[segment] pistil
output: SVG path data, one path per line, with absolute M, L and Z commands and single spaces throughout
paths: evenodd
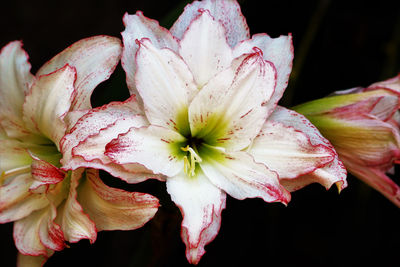
M 196 163 L 201 163 L 202 161 L 201 157 L 199 156 L 197 151 L 188 145 L 185 147 L 181 147 L 181 150 L 185 152 L 189 152 L 190 156 L 190 160 L 187 155 L 183 157 L 184 163 L 184 171 L 188 176 L 193 177 L 195 174 L 195 167 Z
M 31 168 L 31 165 L 27 165 L 20 167 L 5 171 L 2 172 L 0 176 L 0 185 L 3 184 L 3 183 L 8 177 L 24 173 L 29 172 L 30 172 Z

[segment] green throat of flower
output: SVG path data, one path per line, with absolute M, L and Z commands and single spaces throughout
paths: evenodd
M 184 166 L 184 173 L 190 178 L 195 177 L 199 169 L 201 163 L 207 161 L 221 161 L 225 160 L 225 156 L 223 152 L 223 144 L 225 139 L 220 137 L 225 135 L 228 127 L 228 124 L 223 114 L 211 114 L 203 118 L 201 117 L 193 122 L 193 126 L 189 124 L 188 113 L 187 109 L 183 109 L 179 114 L 174 122 L 172 122 L 176 131 L 180 133 L 183 138 L 179 141 L 173 142 L 169 145 L 171 145 L 172 154 L 176 156 L 179 160 L 183 160 Z

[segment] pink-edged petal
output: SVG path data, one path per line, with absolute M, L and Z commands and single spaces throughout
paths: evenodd
M 365 88 L 366 91 L 380 89 L 387 89 L 397 94 L 400 94 L 400 72 L 398 75 L 394 77 L 387 80 L 375 83 L 371 85 L 367 88 Z
M 180 131 L 188 131 L 187 117 L 186 113 L 190 102 L 193 97 L 198 91 L 194 83 L 192 75 L 184 61 L 176 54 L 172 50 L 166 49 L 157 49 L 148 39 L 144 39 L 139 42 L 139 49 L 136 55 L 136 59 L 138 68 L 136 74 L 136 86 L 143 101 L 146 115 L 151 124 L 166 127 Z
M 138 47 L 135 41 L 144 38 L 148 38 L 157 48 L 169 48 L 177 52 L 179 46 L 177 41 L 168 30 L 160 26 L 158 22 L 155 20 L 150 19 L 144 16 L 142 12 L 138 11 L 135 15 L 124 14 L 123 21 L 126 29 L 121 33 L 124 45 L 121 60 L 122 66 L 126 73 L 126 81 L 131 94 L 138 95 L 136 88 L 135 76 L 136 72 L 136 65 L 135 58 Z
M 111 163 L 110 159 L 104 156 L 105 146 L 112 140 L 118 137 L 118 135 L 124 133 L 128 132 L 130 128 L 134 127 L 138 128 L 139 127 L 147 126 L 147 122 L 144 117 L 136 115 L 134 116 L 128 116 L 117 120 L 111 125 L 107 126 L 107 128 L 101 129 L 99 130 L 98 134 L 94 134 L 89 136 L 78 144 L 77 146 L 73 148 L 72 153 L 75 156 L 82 156 L 85 160 L 90 161 L 97 159 L 106 164 Z
M 46 208 L 34 212 L 28 216 L 14 223 L 14 231 L 13 233 L 16 246 L 21 254 L 33 256 L 38 256 L 40 255 L 47 256 L 47 249 L 58 250 L 62 250 L 65 246 L 63 234 L 58 224 L 54 223 L 54 219 L 56 216 L 56 210 L 54 206 L 51 205 Z
M 97 85 L 110 77 L 117 65 L 120 59 L 122 48 L 121 41 L 117 38 L 109 36 L 94 36 L 76 42 L 58 54 L 40 68 L 36 76 L 38 76 L 51 73 L 67 64 L 68 64 L 76 69 L 77 76 L 75 84 L 77 95 L 72 105 L 74 110 L 91 108 L 90 99 L 91 94 Z
M 275 122 L 267 121 L 256 138 L 254 139 L 250 149 L 247 150 L 254 158 L 256 162 L 262 163 L 272 170 L 278 173 L 280 179 L 293 179 L 297 177 L 314 171 L 319 168 L 323 167 L 334 160 L 336 153 L 326 146 L 321 144 L 317 145 L 313 145 L 310 141 L 309 137 L 298 129 Z
M 132 96 L 124 102 L 114 102 L 107 105 L 84 112 L 84 116 L 78 119 L 79 114 L 67 118 L 70 123 L 77 122 L 67 135 L 65 135 L 61 142 L 61 149 L 63 156 L 61 160 L 63 170 L 73 170 L 81 167 L 102 169 L 110 173 L 114 176 L 118 177 L 131 183 L 143 181 L 149 177 L 158 177 L 155 175 L 149 175 L 149 171 L 143 167 L 136 164 L 133 166 L 127 166 L 123 167 L 112 162 L 109 158 L 104 155 L 106 144 L 118 137 L 118 135 L 126 132 L 132 127 L 138 127 L 149 124 L 142 113 L 134 96 Z
M 175 151 L 175 147 L 179 147 L 178 144 L 184 142 L 185 138 L 178 133 L 169 129 L 157 126 L 148 126 L 150 127 L 135 128 L 131 128 L 129 132 L 121 135 L 116 139 L 112 141 L 107 145 L 105 154 L 118 164 L 129 164 L 136 163 L 141 164 L 156 174 L 163 174 L 170 177 L 175 175 L 183 169 L 183 161 L 178 159 L 178 154 L 182 151 Z
M 211 147 L 209 153 L 204 153 L 200 166 L 209 180 L 216 186 L 235 198 L 240 199 L 260 197 L 267 202 L 280 202 L 287 204 L 290 200 L 290 194 L 279 183 L 278 175 L 274 172 L 270 170 L 264 165 L 260 163 L 256 163 L 251 155 L 244 151 L 226 153 Z
M 173 35 L 179 39 L 182 39 L 190 24 L 198 15 L 200 9 L 209 10 L 210 14 L 226 28 L 227 40 L 230 46 L 233 47 L 241 41 L 250 38 L 249 30 L 245 19 L 241 12 L 239 4 L 235 1 L 231 0 L 206 0 L 204 1 L 195 1 L 185 7 L 184 11 L 171 28 L 170 30 Z
M 70 183 L 69 195 L 65 201 L 62 205 L 58 207 L 58 212 L 56 222 L 60 225 L 66 241 L 73 243 L 77 242 L 82 239 L 89 239 L 92 244 L 97 238 L 97 232 L 95 224 L 89 217 L 88 215 L 84 213 L 81 205 L 77 200 L 77 188 L 79 184 L 79 181 L 84 173 L 84 169 L 79 169 L 71 172 Z
M 209 12 L 205 11 L 201 11 L 199 15 L 191 22 L 190 26 L 184 35 L 180 43 L 179 53 L 188 65 L 194 77 L 195 82 L 199 88 L 203 87 L 211 78 L 221 71 L 230 66 L 233 58 L 232 55 L 232 50 L 228 44 L 226 38 L 225 29 L 220 23 L 213 19 Z
M 95 223 L 98 231 L 105 230 L 129 230 L 136 229 L 143 226 L 147 222 L 154 216 L 158 209 L 159 205 L 158 199 L 148 194 L 133 192 L 129 192 L 122 190 L 109 187 L 104 184 L 99 177 L 97 170 L 91 169 L 86 171 L 86 179 L 80 185 L 78 193 L 78 199 L 84 210 Z
M 44 256 L 42 255 L 38 256 L 34 256 L 24 255 L 20 253 L 18 253 L 17 260 L 17 267 L 42 267 L 45 263 L 50 255 L 51 255 L 55 252 L 48 250 L 48 256 Z
M 0 122 L 1 125 L 9 137 L 14 137 L 16 138 L 21 137 L 27 134 L 22 119 L 22 107 L 25 95 L 28 91 L 30 86 L 34 79 L 34 77 L 30 72 L 31 66 L 28 61 L 28 55 L 22 48 L 22 42 L 18 41 L 15 41 L 10 43 L 1 49 L 0 54 Z
M 44 207 L 48 205 L 49 203 L 44 194 L 34 194 L 29 191 L 29 189 L 32 184 L 34 180 L 32 178 L 29 169 L 29 172 L 22 173 L 13 177 L 9 178 L 0 188 L 0 223 L 4 223 L 18 220 L 27 216 L 31 213 Z
M 398 109 L 400 103 L 399 101 L 399 97 L 388 90 L 380 89 L 363 92 L 361 88 L 356 88 L 356 90 L 351 89 L 342 91 L 336 91 L 327 101 L 324 99 L 315 100 L 313 105 L 308 106 L 304 104 L 296 107 L 296 109 L 307 115 L 320 115 L 322 114 L 349 121 L 355 120 L 366 119 L 371 115 L 382 121 L 386 121 L 390 119 Z
M 71 124 L 74 123 L 74 126 L 70 129 L 69 133 L 64 136 L 60 143 L 61 149 L 63 156 L 61 160 L 64 169 L 75 169 L 81 167 L 72 165 L 73 156 L 72 149 L 88 138 L 97 135 L 102 130 L 112 126 L 119 120 L 128 121 L 132 123 L 131 127 L 137 126 L 138 127 L 142 126 L 142 123 L 137 125 L 133 122 L 139 122 L 138 117 L 144 118 L 140 110 L 137 106 L 137 101 L 133 95 L 129 99 L 123 102 L 113 102 L 107 105 L 93 109 L 84 113 L 78 120 L 76 116 L 71 117 L 67 116 L 67 123 Z M 127 131 L 125 128 L 121 131 L 116 128 L 112 130 L 115 132 L 115 136 L 102 145 L 105 145 L 119 134 L 123 133 Z M 101 157 L 104 155 L 99 155 L 97 156 Z
M 31 173 L 32 177 L 34 180 L 31 186 L 30 185 L 30 190 L 34 190 L 37 189 L 42 186 L 46 186 L 52 184 L 56 184 L 60 182 L 64 179 L 65 175 L 65 173 L 61 170 L 55 166 L 33 155 L 31 155 L 33 159 L 31 166 Z
M 209 81 L 195 97 L 189 107 L 189 118 L 192 137 L 193 136 L 199 139 L 204 139 L 209 145 L 223 146 L 231 150 L 240 150 L 248 146 L 258 133 L 270 111 L 264 105 L 269 99 L 273 93 L 275 85 L 275 77 L 276 73 L 274 67 L 270 63 L 263 60 L 261 51 L 256 49 L 254 53 L 244 55 L 234 60 L 231 67 L 221 72 Z
M 236 46 L 233 51 L 234 57 L 240 56 L 245 53 L 250 53 L 254 46 L 262 50 L 264 59 L 273 63 L 277 72 L 277 84 L 273 95 L 267 105 L 271 108 L 275 107 L 282 96 L 287 86 L 289 78 L 292 68 L 292 64 L 294 55 L 293 50 L 292 36 L 290 34 L 287 36 L 281 36 L 276 38 L 272 38 L 265 34 L 256 34 L 251 39 L 243 41 Z
M 67 131 L 65 132 L 69 133 L 74 125 L 78 122 L 78 120 L 92 110 L 93 109 L 89 109 L 85 110 L 77 110 L 69 111 L 64 117 L 64 121 L 67 127 Z
M 311 183 L 318 182 L 326 188 L 329 189 L 333 184 L 337 184 L 339 191 L 347 187 L 347 183 L 346 179 L 347 173 L 343 164 L 339 159 L 338 155 L 336 153 L 332 162 L 321 168 L 316 169 L 314 172 L 292 179 L 282 179 L 281 182 L 289 191 L 295 191 Z M 335 151 L 334 147 L 330 143 L 327 139 L 323 137 L 316 127 L 309 122 L 303 115 L 288 109 L 278 106 L 269 118 L 269 120 L 281 123 L 286 126 L 291 127 L 300 131 L 307 135 L 312 145 L 317 146 L 325 146 L 328 150 Z
M 46 75 L 40 76 L 32 86 L 31 89 L 27 95 L 23 106 L 24 120 L 28 128 L 42 134 L 54 142 L 58 146 L 59 141 L 65 133 L 66 129 L 65 123 L 63 121 L 63 117 L 70 109 L 75 93 L 73 85 L 77 76 L 74 68 L 66 64 L 64 67 L 50 74 Z
M 182 173 L 174 177 L 170 177 L 167 181 L 167 189 L 172 199 L 179 208 L 183 217 L 181 235 L 186 247 L 186 257 L 191 264 L 197 264 L 205 252 L 204 247 L 214 239 L 218 233 L 221 222 L 221 211 L 225 208 L 226 200 L 226 194 L 211 183 L 201 171 L 194 177 L 189 178 Z
M 354 175 L 373 188 L 378 191 L 382 194 L 398 207 L 400 207 L 400 187 L 391 179 L 384 173 L 387 171 L 385 168 L 377 168 L 355 164 L 354 164 L 352 160 L 345 157 L 342 157 L 343 161 L 344 161 L 349 172 Z
M 119 119 L 115 123 L 104 129 L 100 130 L 98 134 L 90 136 L 73 149 L 73 154 L 74 156 L 71 162 L 74 166 L 74 168 L 78 166 L 82 167 L 91 168 L 102 169 L 117 177 L 121 178 L 129 183 L 137 183 L 149 179 L 158 179 L 162 180 L 162 177 L 153 173 L 142 165 L 138 164 L 126 164 L 122 166 L 114 163 L 111 159 L 104 154 L 106 145 L 112 140 L 118 137 L 119 133 L 125 133 L 134 125 L 139 126 L 137 120 L 140 119 L 136 117 L 131 117 L 132 121 L 128 118 Z
M 143 113 L 139 107 L 135 96 L 132 96 L 123 102 L 113 102 L 109 104 L 83 112 L 79 112 L 73 111 L 71 116 L 66 116 L 66 124 L 73 125 L 68 132 L 62 139 L 60 143 L 61 150 L 63 157 L 61 160 L 62 165 L 66 168 L 70 168 L 70 162 L 72 159 L 72 149 L 88 138 L 96 135 L 102 130 L 112 126 L 119 120 L 124 120 L 132 123 L 131 127 L 141 127 L 145 122 L 145 118 Z M 120 131 L 115 127 L 115 137 L 122 133 L 126 132 L 125 128 Z M 112 141 L 111 139 L 106 142 Z M 79 115 L 82 115 L 79 119 Z

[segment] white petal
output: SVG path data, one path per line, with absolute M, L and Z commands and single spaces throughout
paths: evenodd
M 63 117 L 69 110 L 75 94 L 73 85 L 75 81 L 76 77 L 75 69 L 67 65 L 51 74 L 40 76 L 32 86 L 23 106 L 24 120 L 28 128 L 29 128 L 33 131 L 37 131 L 53 141 L 57 146 L 62 137 L 65 133 L 66 129 L 65 123 L 63 121 Z
M 274 202 L 279 201 L 286 204 L 290 201 L 290 194 L 281 186 L 278 179 L 278 175 L 274 172 L 268 169 L 265 165 L 255 162 L 253 158 L 247 153 L 242 151 L 238 152 L 224 153 L 215 149 L 211 153 L 207 153 L 202 157 L 203 161 L 200 165 L 205 174 L 212 183 L 233 197 L 239 199 L 259 197 L 268 202 Z
M 136 63 L 135 59 L 138 46 L 135 41 L 144 38 L 148 38 L 158 48 L 169 48 L 174 51 L 178 51 L 178 43 L 177 41 L 168 30 L 160 26 L 158 22 L 145 17 L 142 12 L 138 11 L 135 15 L 124 14 L 123 21 L 126 29 L 121 33 L 124 45 L 121 60 L 123 69 L 125 70 L 127 79 L 127 84 L 131 94 L 138 95 L 136 88 L 135 76 L 136 72 Z
M 155 215 L 159 206 L 158 199 L 150 195 L 136 192 L 130 192 L 106 186 L 101 180 L 97 170 L 90 169 L 86 171 L 87 177 L 80 185 L 78 193 L 78 197 L 79 201 L 82 205 L 83 209 L 95 223 L 98 231 L 105 230 L 129 230 L 136 229 L 142 226 Z
M 61 149 L 63 156 L 61 160 L 63 170 L 74 170 L 81 167 L 101 169 L 105 170 L 113 175 L 129 182 L 139 182 L 151 177 L 160 178 L 153 174 L 149 175 L 150 172 L 141 165 L 129 166 L 129 170 L 112 162 L 109 158 L 104 155 L 106 144 L 118 137 L 118 135 L 126 132 L 132 127 L 138 127 L 149 124 L 138 106 L 134 96 L 123 102 L 114 102 L 99 108 L 95 108 L 87 112 L 80 119 L 68 118 L 77 122 L 71 130 L 69 134 L 65 135 L 61 142 Z
M 75 84 L 77 95 L 73 104 L 73 110 L 91 108 L 90 100 L 91 94 L 97 85 L 110 77 L 117 65 L 120 59 L 122 47 L 121 42 L 118 38 L 107 36 L 94 36 L 76 42 L 58 54 L 40 68 L 36 76 L 47 74 L 61 68 L 66 64 L 68 64 L 76 69 L 77 77 Z
M 175 129 L 182 133 L 189 130 L 187 120 L 187 109 L 190 102 L 193 97 L 198 91 L 194 83 L 192 75 L 184 61 L 177 55 L 169 49 L 157 49 L 149 40 L 145 39 L 140 42 L 140 47 L 136 55 L 136 59 L 138 67 L 136 75 L 136 85 L 144 104 L 146 115 L 151 124 Z
M 25 95 L 28 91 L 30 86 L 34 79 L 34 78 L 30 71 L 31 66 L 28 61 L 28 55 L 22 48 L 22 42 L 18 41 L 15 41 L 10 43 L 1 50 L 0 55 L 0 123 L 9 137 L 20 137 L 27 134 L 22 119 L 22 107 Z
M 235 1 L 227 0 L 206 0 L 202 1 L 196 1 L 186 6 L 182 14 L 170 29 L 171 33 L 178 38 L 181 39 L 192 21 L 199 15 L 199 9 L 209 10 L 210 14 L 225 27 L 227 35 L 227 40 L 230 46 L 233 47 L 241 41 L 249 38 L 249 30 L 245 19 L 241 12 L 239 4 Z
M 150 127 L 136 128 L 131 128 L 129 132 L 121 135 L 107 145 L 105 154 L 111 158 L 116 164 L 126 164 L 137 163 L 141 164 L 156 174 L 163 174 L 170 177 L 175 175 L 183 169 L 183 160 L 178 159 L 180 151 L 176 151 L 179 147 L 179 143 L 185 141 L 185 138 L 179 134 L 166 128 L 155 126 L 148 126 Z
M 43 194 L 34 194 L 29 191 L 29 189 L 33 182 L 30 172 L 17 175 L 9 179 L 6 184 L 2 185 L 0 188 L 0 222 L 4 223 L 13 221 L 18 220 L 27 216 L 31 213 L 44 207 L 48 205 L 49 203 L 45 195 Z
M 194 19 L 185 33 L 180 43 L 179 53 L 187 64 L 192 72 L 198 88 L 202 87 L 214 76 L 221 71 L 230 66 L 232 59 L 232 50 L 227 43 L 225 30 L 221 24 L 213 19 L 207 11 L 201 11 L 199 16 Z
M 188 177 L 182 173 L 174 177 L 167 178 L 167 190 L 175 204 L 180 208 L 183 218 L 181 235 L 186 247 L 186 256 L 189 262 L 193 264 L 197 264 L 202 256 L 205 252 L 204 247 L 215 238 L 219 230 L 221 222 L 221 211 L 225 208 L 226 194 L 212 184 L 210 182 L 201 171 L 194 177 Z
M 314 182 L 318 182 L 328 189 L 329 188 L 336 183 L 340 189 L 344 189 L 347 185 L 346 176 L 347 174 L 346 170 L 336 154 L 335 155 L 334 160 L 330 163 L 322 168 L 320 168 L 309 174 L 293 179 L 282 179 L 281 182 L 289 191 L 294 191 Z M 315 146 L 320 145 L 324 146 L 333 151 L 335 150 L 328 140 L 321 135 L 315 126 L 310 123 L 304 116 L 300 114 L 282 107 L 278 106 L 268 120 L 279 122 L 287 126 L 292 127 L 301 131 L 309 137 L 311 144 Z
M 244 41 L 238 44 L 235 48 L 233 52 L 235 57 L 239 56 L 245 53 L 249 53 L 252 51 L 253 47 L 257 47 L 263 51 L 263 57 L 264 59 L 273 63 L 276 69 L 277 73 L 277 82 L 274 94 L 273 95 L 267 105 L 271 108 L 275 107 L 278 102 L 282 96 L 287 86 L 289 78 L 292 68 L 292 64 L 294 55 L 293 50 L 292 37 L 290 34 L 287 36 L 281 36 L 277 38 L 272 38 L 265 34 L 257 34 L 252 37 L 252 39 Z
M 58 207 L 58 212 L 56 222 L 60 225 L 63 232 L 65 240 L 69 242 L 75 243 L 82 239 L 89 239 L 92 244 L 97 238 L 97 233 L 95 223 L 90 219 L 88 215 L 84 213 L 81 205 L 77 200 L 77 187 L 84 171 L 84 169 L 79 169 L 71 172 L 71 177 L 70 188 L 68 197 L 63 204 Z
M 126 118 L 122 118 L 117 120 L 111 125 L 106 128 L 102 129 L 101 128 L 97 134 L 90 135 L 85 139 L 80 142 L 73 150 L 72 152 L 74 156 L 82 156 L 85 160 L 90 161 L 97 159 L 106 164 L 111 162 L 109 158 L 104 155 L 106 145 L 121 134 L 128 132 L 130 128 L 135 127 L 139 127 L 146 126 L 146 121 L 140 116 L 127 116 Z
M 286 126 L 280 123 L 267 121 L 258 135 L 254 140 L 248 152 L 253 156 L 256 162 L 262 163 L 272 170 L 278 173 L 280 179 L 287 178 L 294 178 L 312 172 L 317 169 L 322 167 L 333 161 L 336 153 L 326 146 L 321 144 L 317 145 L 312 145 L 308 137 L 302 132 L 292 127 Z
M 97 135 L 101 130 L 112 126 L 119 120 L 132 122 L 131 127 L 135 126 L 140 127 L 142 123 L 136 125 L 134 122 L 139 122 L 138 117 L 144 117 L 138 112 L 142 112 L 137 107 L 137 102 L 133 96 L 124 102 L 114 102 L 104 106 L 93 109 L 85 113 L 76 123 L 71 129 L 69 133 L 64 136 L 60 143 L 63 156 L 61 160 L 64 169 L 75 169 L 80 166 L 73 166 L 71 162 L 73 159 L 73 154 L 72 150 L 82 142 L 91 136 Z M 119 134 L 127 132 L 126 126 L 122 129 L 114 128 L 114 136 L 107 140 L 102 140 L 105 142 L 97 144 L 104 146 L 113 139 L 117 137 Z M 100 158 L 104 157 L 103 153 L 98 153 Z M 72 119 L 73 121 L 77 119 Z
M 275 71 L 273 65 L 263 60 L 258 50 L 252 54 L 248 54 L 234 60 L 231 67 L 220 73 L 208 82 L 193 100 L 189 108 L 189 119 L 192 136 L 204 140 L 211 145 L 227 147 L 230 150 L 240 150 L 248 146 L 260 130 L 266 118 L 268 111 L 264 104 L 271 96 L 274 90 L 275 84 Z
M 47 249 L 57 250 L 61 250 L 65 247 L 63 234 L 58 225 L 53 222 L 56 215 L 56 211 L 54 207 L 49 206 L 47 207 L 36 211 L 24 218 L 14 223 L 14 231 L 13 233 L 16 246 L 20 252 L 26 255 L 37 256 L 42 255 L 46 257 L 47 255 Z

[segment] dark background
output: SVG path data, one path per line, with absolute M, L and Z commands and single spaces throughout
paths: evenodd
M 227 209 L 222 212 L 222 228 L 215 240 L 206 247 L 207 251 L 198 266 L 385 266 L 399 266 L 400 238 L 400 210 L 375 191 L 349 174 L 349 187 L 339 195 L 334 187 L 328 191 L 316 184 L 294 193 L 288 207 L 278 204 L 268 204 L 259 199 L 236 200 L 228 197 Z M 287 107 L 327 95 L 333 91 L 358 86 L 363 86 L 395 76 L 400 70 L 400 1 L 288 1 L 256 1 L 244 0 L 240 2 L 252 34 L 265 32 L 274 37 L 291 32 L 294 38 L 295 58 L 294 67 L 289 86 L 281 104 Z M 99 34 L 105 34 L 120 37 L 119 33 L 123 30 L 122 17 L 125 11 L 132 14 L 141 9 L 146 16 L 159 20 L 162 26 L 170 27 L 188 1 L 115 0 L 111 1 L 29 1 L 15 0 L 0 8 L 0 47 L 14 40 L 22 40 L 29 55 L 33 73 L 46 61 L 72 43 L 82 38 Z M 52 256 L 45 266 L 189 266 L 184 254 L 185 247 L 179 236 L 181 215 L 165 192 L 165 184 L 151 180 L 137 185 L 127 185 L 102 173 L 102 177 L 108 184 L 129 190 L 149 192 L 160 198 L 162 206 L 153 220 L 140 229 L 133 231 L 99 232 L 97 241 L 91 246 L 86 239 Z M 128 95 L 124 73 L 119 66 L 113 76 L 96 90 L 92 98 L 94 105 L 104 104 L 112 100 L 124 100 Z M 15 266 L 16 251 L 12 238 L 12 223 L 0 225 L 0 266 Z M 394 179 L 399 183 L 398 172 Z

